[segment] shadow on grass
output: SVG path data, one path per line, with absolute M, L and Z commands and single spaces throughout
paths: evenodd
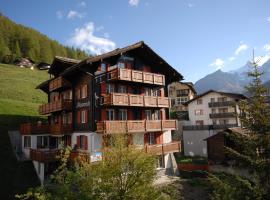
M 36 122 L 40 120 L 44 120 L 44 118 L 24 116 L 18 115 L 0 115 L 0 189 L 0 199 L 6 200 L 13 199 L 15 194 L 22 193 L 26 192 L 28 188 L 36 186 L 40 184 L 31 161 L 21 162 L 17 162 L 15 155 L 13 153 L 8 134 L 8 130 L 18 130 L 20 123 L 31 122 Z

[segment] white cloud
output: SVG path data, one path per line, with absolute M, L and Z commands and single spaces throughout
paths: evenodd
M 220 58 L 216 58 L 216 60 L 208 66 L 212 66 L 217 68 L 215 69 L 221 69 L 224 65 L 224 61 Z
M 99 31 L 104 30 L 104 27 L 102 26 L 100 26 L 96 28 L 96 31 Z
M 72 10 L 71 9 L 68 13 L 67 18 L 69 19 L 73 19 L 77 18 L 81 19 L 85 17 L 86 14 L 84 13 L 80 13 L 76 11 Z
M 90 22 L 86 24 L 81 28 L 77 28 L 72 36 L 69 41 L 70 44 L 74 46 L 98 55 L 112 50 L 115 49 L 116 45 L 114 42 L 106 38 L 98 37 L 94 35 L 95 30 L 94 23 Z
M 57 10 L 56 15 L 58 19 L 62 19 L 63 17 L 63 12 L 62 11 L 58 11 Z
M 267 17 L 266 19 L 269 23 L 270 21 L 270 17 Z
M 230 56 L 232 57 L 229 57 L 229 61 L 232 61 L 236 59 L 234 56 Z
M 270 44 L 266 44 L 263 46 L 263 50 L 268 52 L 269 50 L 270 52 Z
M 109 33 L 106 32 L 103 34 L 105 38 L 109 38 L 110 37 Z
M 243 52 L 248 49 L 248 45 L 247 44 L 241 43 L 237 49 L 235 51 L 235 55 L 239 55 L 242 51 Z
M 129 0 L 129 5 L 132 6 L 138 6 L 140 0 Z
M 78 6 L 83 7 L 87 6 L 85 5 L 87 4 L 83 1 L 81 1 L 78 5 Z

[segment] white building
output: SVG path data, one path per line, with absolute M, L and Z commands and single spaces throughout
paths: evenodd
M 239 118 L 240 111 L 239 106 L 239 101 L 247 98 L 241 94 L 222 92 L 210 90 L 185 103 L 188 105 L 189 121 L 183 128 L 183 132 L 184 154 L 190 156 L 207 156 L 207 144 L 204 139 L 217 133 L 224 128 L 237 127 L 241 126 Z

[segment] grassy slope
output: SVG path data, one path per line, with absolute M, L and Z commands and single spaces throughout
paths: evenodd
M 19 123 L 34 120 L 39 117 L 37 111 L 38 105 L 46 101 L 46 95 L 40 91 L 34 89 L 39 83 L 47 79 L 48 79 L 48 74 L 43 71 L 33 70 L 22 68 L 16 66 L 0 64 L 0 189 L 0 199 L 10 199 L 13 195 L 24 191 L 29 187 L 38 184 L 38 181 L 33 170 L 31 162 L 18 163 L 13 154 L 8 137 L 7 130 L 12 129 L 18 129 Z

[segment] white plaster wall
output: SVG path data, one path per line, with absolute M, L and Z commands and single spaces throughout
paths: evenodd
M 41 182 L 41 184 L 43 184 L 45 176 L 45 164 L 37 161 L 33 161 L 33 164 L 37 174 Z M 40 163 L 40 174 L 38 171 L 38 166 Z
M 170 154 L 165 154 L 164 156 L 164 160 L 165 168 L 171 168 L 172 166 L 172 161 L 170 157 Z
M 166 130 L 168 131 L 164 131 L 163 134 L 163 143 L 170 143 L 172 140 L 171 134 L 171 130 Z
M 202 120 L 204 121 L 204 125 L 212 125 L 212 118 L 211 120 L 209 114 L 212 113 L 212 108 L 210 108 L 207 104 L 211 102 L 211 98 L 215 98 L 215 102 L 217 102 L 219 97 L 227 97 L 227 101 L 233 101 L 235 100 L 227 96 L 225 96 L 215 92 L 212 92 L 202 97 L 202 104 L 197 104 L 197 100 L 192 101 L 194 102 L 189 103 L 188 108 L 190 123 L 191 125 L 195 125 L 197 120 Z M 236 118 L 234 117 L 232 118 L 225 118 L 229 120 L 229 123 L 234 124 L 236 123 Z M 195 115 L 195 110 L 198 110 L 201 109 L 203 110 L 203 115 Z M 235 112 L 235 111 L 234 107 L 224 107 L 224 108 L 228 108 L 228 112 Z M 216 113 L 218 113 L 218 108 L 222 108 L 223 107 L 216 107 Z
M 207 142 L 203 139 L 205 139 L 208 137 L 218 133 L 221 130 L 191 130 L 193 131 L 187 130 L 189 131 L 185 130 L 183 132 L 184 151 L 184 155 L 189 156 L 202 156 L 207 157 Z

